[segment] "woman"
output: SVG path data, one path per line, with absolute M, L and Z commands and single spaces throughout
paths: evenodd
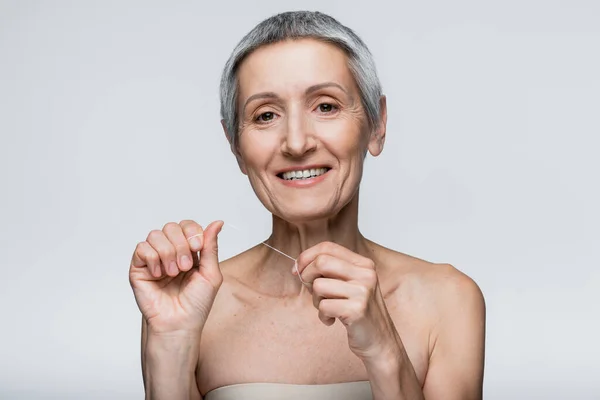
M 387 399 L 481 399 L 483 377 L 485 310 L 482 294 L 475 283 L 450 265 L 433 264 L 383 247 L 363 237 L 358 228 L 358 192 L 366 153 L 376 156 L 382 151 L 386 132 L 386 101 L 380 87 L 372 58 L 364 43 L 349 29 L 323 13 L 291 12 L 273 16 L 256 26 L 236 47 L 224 70 L 221 85 L 222 125 L 241 170 L 247 176 L 258 198 L 272 214 L 272 234 L 265 243 L 295 258 L 296 262 L 260 244 L 225 262 L 218 261 L 217 236 L 224 223 L 218 220 L 203 228 L 192 220 L 166 224 L 162 230 L 154 230 L 135 249 L 130 268 L 130 280 L 142 317 L 142 366 L 147 399 L 266 399 L 270 398 Z

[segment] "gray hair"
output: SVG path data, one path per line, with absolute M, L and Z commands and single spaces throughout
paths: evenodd
M 234 49 L 223 70 L 220 86 L 220 111 L 231 145 L 236 146 L 239 127 L 237 104 L 238 85 L 236 72 L 239 65 L 250 53 L 262 46 L 291 39 L 312 38 L 336 45 L 346 52 L 350 69 L 358 86 L 362 104 L 370 127 L 374 128 L 379 126 L 380 116 L 380 100 L 382 93 L 381 85 L 377 74 L 373 57 L 364 42 L 350 29 L 340 23 L 332 17 L 319 12 L 301 11 L 294 11 L 277 14 L 261 22 L 244 37 Z

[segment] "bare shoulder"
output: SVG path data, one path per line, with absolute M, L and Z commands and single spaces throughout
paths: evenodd
M 438 320 L 452 318 L 456 313 L 469 312 L 481 315 L 485 314 L 485 304 L 482 292 L 475 281 L 452 264 L 446 263 L 435 263 L 385 248 L 381 254 L 384 261 L 385 267 L 381 275 L 382 291 L 389 296 L 405 302 L 418 303 L 420 309 L 426 309 L 428 314 Z
M 485 324 L 486 314 L 484 297 L 480 288 L 474 280 L 450 264 L 437 265 L 435 275 L 432 279 L 436 291 L 434 308 L 436 320 L 431 330 L 434 347 L 440 339 L 448 345 L 453 342 L 458 348 L 458 341 L 452 337 L 461 336 L 465 338 L 471 338 L 471 344 L 478 343 L 483 339 L 479 337 L 485 334 Z
M 453 265 L 449 264 L 431 264 L 432 267 L 425 269 L 423 279 L 433 292 L 432 298 L 440 309 L 447 311 L 457 308 L 461 309 L 467 304 L 484 306 L 483 294 L 475 281 Z
M 404 342 L 416 372 L 421 381 L 425 398 L 464 399 L 481 399 L 485 352 L 485 302 L 482 292 L 476 282 L 456 267 L 447 263 L 433 263 L 403 254 L 394 252 L 385 252 L 388 256 L 385 260 L 380 286 L 388 290 L 386 302 L 391 304 L 390 313 Z M 417 332 L 417 339 L 410 335 L 413 330 Z

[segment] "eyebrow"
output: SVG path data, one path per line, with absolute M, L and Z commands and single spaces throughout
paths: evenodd
M 348 93 L 342 86 L 334 82 L 326 82 L 319 84 L 313 85 L 305 90 L 305 95 L 308 95 L 319 90 L 329 87 L 335 87 L 341 90 L 346 94 Z M 276 93 L 272 92 L 264 92 L 258 93 L 253 95 L 248 98 L 244 104 L 243 109 L 245 109 L 249 103 L 255 100 L 260 99 L 281 99 Z
M 243 110 L 245 110 L 248 104 L 252 101 L 265 98 L 266 99 L 279 99 L 279 97 L 276 93 L 272 92 L 261 92 L 263 93 L 258 93 L 251 96 L 247 99 L 243 107 Z
M 318 84 L 311 86 L 310 87 L 306 89 L 305 94 L 307 95 L 324 88 L 331 87 L 335 87 L 341 90 L 346 94 L 348 94 L 348 92 L 340 85 L 334 82 L 327 82 L 319 84 Z

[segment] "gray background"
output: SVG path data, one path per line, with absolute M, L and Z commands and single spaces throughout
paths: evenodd
M 360 34 L 373 52 L 389 104 L 388 140 L 382 157 L 368 159 L 362 190 L 360 227 L 367 236 L 397 250 L 435 262 L 450 262 L 476 280 L 486 296 L 488 314 L 485 390 L 487 399 L 600 399 L 599 367 L 600 305 L 598 152 L 600 127 L 600 1 L 388 2 L 372 1 L 330 1 L 164 2 L 152 1 L 0 1 L 0 173 L 1 181 L 0 398 L 142 398 L 139 352 L 140 317 L 127 278 L 128 262 L 136 243 L 167 222 L 191 217 L 204 224 L 220 218 L 245 230 L 241 233 L 225 227 L 219 242 L 223 259 L 267 237 L 271 221 L 238 169 L 222 133 L 218 113 L 218 83 L 222 66 L 237 41 L 260 20 L 282 10 L 317 9 L 331 14 Z

